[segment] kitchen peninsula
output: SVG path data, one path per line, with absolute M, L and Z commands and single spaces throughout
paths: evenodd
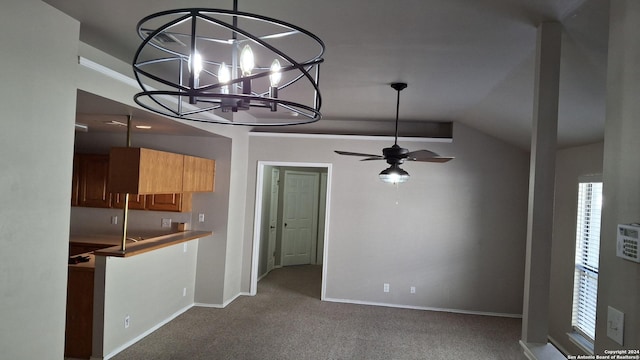
M 194 300 L 197 258 L 199 241 L 212 238 L 212 231 L 182 230 L 178 223 L 193 223 L 191 200 L 195 193 L 214 192 L 215 160 L 145 148 L 124 148 L 112 147 L 108 154 L 77 154 L 74 160 L 74 171 L 72 189 L 72 226 L 69 247 L 65 356 L 75 358 L 108 359 L 193 306 Z M 133 215 L 133 223 L 129 224 L 129 214 Z
M 70 244 L 76 243 L 87 247 L 94 246 L 101 249 L 82 254 L 88 261 L 69 265 L 69 277 L 67 303 L 67 325 L 65 347 L 65 354 L 70 357 L 100 359 L 109 357 L 161 326 L 193 305 L 194 295 L 196 259 L 199 240 L 212 236 L 212 231 L 183 231 L 155 236 L 149 233 L 137 236 L 143 240 L 129 242 L 124 253 L 119 244 L 121 238 L 111 235 L 72 236 Z

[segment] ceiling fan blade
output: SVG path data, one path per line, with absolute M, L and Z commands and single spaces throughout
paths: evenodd
M 355 156 L 360 156 L 374 158 L 378 158 L 376 157 L 382 158 L 382 156 L 381 155 L 377 155 L 360 153 L 351 152 L 341 151 L 336 150 L 335 152 L 338 154 L 342 155 Z
M 374 156 L 366 158 L 359 160 L 362 161 L 379 160 L 384 160 L 384 157 L 382 156 Z
M 422 162 L 426 162 L 443 163 L 447 162 L 453 159 L 454 159 L 454 157 L 436 156 L 434 157 L 419 159 L 409 159 L 409 160 Z
M 440 156 L 436 153 L 432 151 L 428 150 L 416 150 L 418 151 L 414 151 L 407 153 L 407 160 L 414 161 L 423 161 L 427 159 L 435 157 L 439 157 Z

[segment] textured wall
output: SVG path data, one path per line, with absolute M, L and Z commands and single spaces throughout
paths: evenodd
M 603 195 L 604 199 L 601 232 L 600 262 L 595 351 L 601 354 L 606 350 L 622 348 L 636 350 L 640 348 L 640 264 L 624 260 L 616 256 L 616 242 L 617 224 L 637 222 L 640 220 L 640 164 L 637 157 L 640 152 L 640 122 L 637 117 L 640 112 L 640 104 L 637 100 L 640 96 L 640 45 L 637 40 L 637 35 L 640 31 L 640 2 L 629 0 L 611 0 L 610 20 L 606 118 L 603 175 Z M 624 345 L 620 345 L 607 337 L 607 311 L 608 305 L 624 312 Z
M 553 338 L 553 342 L 561 347 L 570 354 L 579 354 L 583 353 L 568 339 L 566 334 L 572 331 L 571 323 L 573 298 L 573 288 L 575 264 L 576 228 L 578 187 L 579 176 L 602 173 L 603 149 L 603 142 L 589 145 L 560 150 L 557 154 L 556 167 L 553 238 L 552 249 L 550 288 L 549 315 L 549 336 Z
M 247 197 L 247 212 L 253 215 L 257 161 L 332 163 L 328 251 L 326 262 L 326 298 L 404 306 L 440 308 L 484 312 L 521 314 L 522 303 L 528 175 L 528 153 L 462 125 L 454 124 L 454 143 L 402 143 L 411 150 L 427 148 L 442 154 L 456 156 L 455 160 L 445 164 L 407 163 L 404 167 L 411 175 L 411 180 L 397 188 L 379 181 L 377 175 L 386 165 L 383 161 L 358 162 L 358 158 L 339 156 L 333 150 L 377 153 L 391 144 L 387 141 L 251 137 Z M 245 231 L 244 271 L 243 286 L 249 286 L 253 221 L 248 221 Z M 383 293 L 383 283 L 391 283 L 391 292 Z M 416 286 L 416 294 L 409 293 L 410 286 Z
M 5 2 L 0 13 L 0 42 L 2 49 L 0 56 L 0 78 L 2 83 L 0 101 L 2 130 L 0 134 L 0 243 L 4 249 L 0 253 L 0 336 L 1 357 L 8 359 L 62 359 L 64 348 L 68 244 L 68 228 L 75 106 L 75 76 L 79 23 L 40 1 L 27 0 Z

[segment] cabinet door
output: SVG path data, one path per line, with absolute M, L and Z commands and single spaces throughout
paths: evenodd
M 186 193 L 182 194 L 161 194 L 147 195 L 147 204 L 146 208 L 149 210 L 163 211 L 186 212 L 191 211 L 191 194 Z
M 64 358 L 81 358 L 86 359 L 90 357 L 92 353 L 93 307 L 94 273 L 93 268 L 89 271 L 84 271 L 73 269 L 68 270 L 67 295 L 66 320 Z
M 110 207 L 110 194 L 107 190 L 107 184 L 109 165 L 109 159 L 108 155 L 82 155 L 80 158 L 80 197 L 78 205 L 88 207 Z
M 184 159 L 183 155 L 150 149 L 142 148 L 121 148 L 113 147 L 110 152 L 110 167 L 112 171 L 109 178 L 110 191 L 120 193 L 157 194 L 177 193 L 182 191 Z
M 128 208 L 135 210 L 142 210 L 146 209 L 146 196 L 137 194 L 130 194 L 129 199 L 129 204 Z M 124 200 L 125 194 L 116 193 L 111 195 L 112 199 L 112 207 L 122 209 L 124 205 Z
M 183 188 L 183 192 L 213 192 L 214 188 L 215 160 L 185 155 L 184 160 Z
M 78 156 L 74 156 L 73 161 L 72 183 L 71 206 L 79 206 L 80 190 L 80 160 Z

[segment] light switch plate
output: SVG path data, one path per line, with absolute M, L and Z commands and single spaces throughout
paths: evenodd
M 609 306 L 608 308 L 607 321 L 607 336 L 618 343 L 618 344 L 623 345 L 624 316 L 624 313 L 616 309 Z

